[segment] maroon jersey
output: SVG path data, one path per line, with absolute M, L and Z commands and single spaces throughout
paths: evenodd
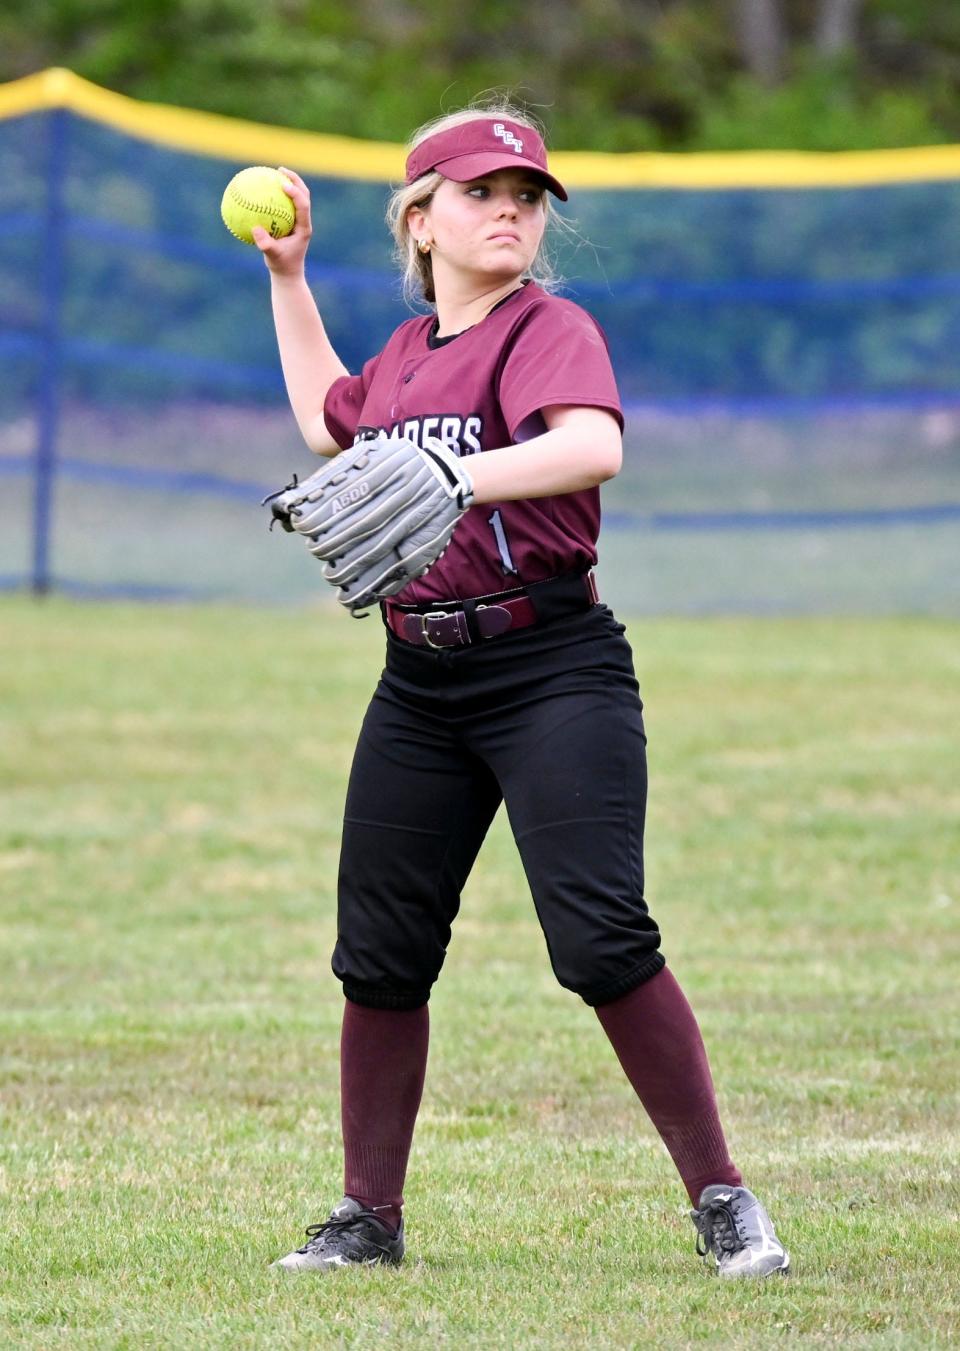
M 331 386 L 324 409 L 327 428 L 341 447 L 382 431 L 420 443 L 423 436 L 437 437 L 462 457 L 522 442 L 547 430 L 540 410 L 553 405 L 592 406 L 609 410 L 624 425 L 604 335 L 596 321 L 576 304 L 547 294 L 532 282 L 506 298 L 477 325 L 432 347 L 433 314 L 404 322 L 357 376 L 343 376 Z M 459 524 L 445 553 L 425 576 L 408 585 L 395 599 L 407 604 L 491 594 L 595 565 L 600 518 L 599 489 L 593 488 L 569 494 L 471 506 Z

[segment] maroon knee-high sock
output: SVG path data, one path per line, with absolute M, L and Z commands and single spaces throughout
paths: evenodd
M 395 1229 L 400 1225 L 404 1183 L 414 1128 L 424 1083 L 429 1037 L 429 1013 L 426 1005 L 414 1010 L 387 1010 L 366 1007 L 346 1001 L 341 1033 L 341 1113 L 344 1150 L 344 1193 L 374 1210 Z
M 625 996 L 595 1009 L 596 1013 L 632 1085 L 670 1153 L 695 1207 L 704 1187 L 716 1183 L 740 1186 L 741 1175 L 731 1160 L 719 1118 L 714 1088 L 704 1045 L 694 1014 L 672 973 L 667 968 Z

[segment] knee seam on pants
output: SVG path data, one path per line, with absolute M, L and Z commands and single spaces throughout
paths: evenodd
M 430 997 L 430 991 L 398 991 L 368 986 L 359 986 L 346 981 L 342 982 L 344 995 L 352 1002 L 365 1007 L 394 1010 L 412 1010 L 426 1005 Z
M 593 987 L 585 991 L 577 991 L 588 1006 L 597 1007 L 622 997 L 651 979 L 666 966 L 666 958 L 658 951 L 651 954 L 648 959 L 622 976 L 601 986 Z

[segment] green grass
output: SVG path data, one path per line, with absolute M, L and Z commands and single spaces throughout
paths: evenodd
M 735 1155 L 794 1252 L 795 1274 L 788 1282 L 722 1287 L 699 1269 L 681 1187 L 589 1010 L 555 985 L 509 834 L 498 819 L 470 885 L 432 1011 L 431 1063 L 407 1189 L 409 1259 L 404 1268 L 277 1281 L 266 1269 L 340 1194 L 336 1042 L 342 996 L 329 971 L 340 804 L 358 719 L 380 664 L 380 626 L 321 610 L 297 612 L 7 602 L 0 605 L 0 1345 L 39 1347 L 630 1347 L 830 1345 L 892 1348 L 950 1345 L 960 1326 L 960 1157 L 956 1069 L 960 819 L 957 626 L 937 620 L 644 621 L 629 626 L 647 707 L 652 779 L 648 842 L 649 897 L 671 962 L 701 1018 Z

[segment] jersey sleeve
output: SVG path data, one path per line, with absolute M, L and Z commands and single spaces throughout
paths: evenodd
M 555 300 L 532 309 L 516 333 L 502 369 L 499 384 L 499 401 L 512 438 L 528 417 L 542 409 L 554 405 L 587 406 L 607 409 L 615 416 L 622 432 L 624 424 L 620 400 L 605 337 L 599 325 L 587 312 L 571 302 Z
M 326 426 L 332 437 L 343 450 L 353 444 L 364 404 L 380 359 L 379 354 L 366 362 L 360 374 L 343 376 L 334 381 L 327 393 L 324 405 L 324 418 Z

